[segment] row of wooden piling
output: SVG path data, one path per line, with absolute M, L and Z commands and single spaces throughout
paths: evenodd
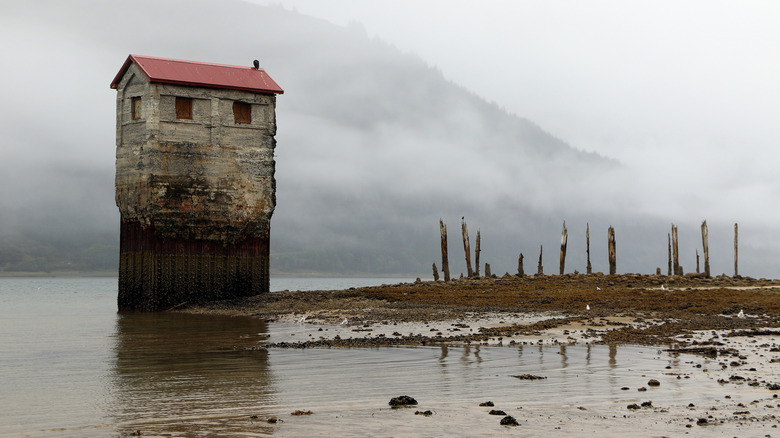
M 476 269 L 472 268 L 471 254 L 467 223 L 463 217 L 461 227 L 462 237 L 468 278 L 480 278 L 480 231 L 477 230 L 474 255 L 475 255 Z M 671 232 L 667 235 L 668 245 L 668 252 L 667 275 L 683 275 L 683 269 L 679 262 L 678 236 L 677 225 L 671 224 Z M 440 218 L 440 227 L 443 281 L 447 282 L 451 280 L 449 264 L 447 241 L 447 226 Z M 614 228 L 610 226 L 607 234 L 608 244 L 609 275 L 616 275 L 616 241 Z M 704 258 L 704 270 L 703 275 L 707 278 L 711 277 L 709 258 L 708 229 L 706 219 L 701 224 L 702 245 Z M 562 229 L 559 262 L 559 275 L 563 275 L 565 271 L 565 263 L 568 239 L 568 231 L 564 220 Z M 592 266 L 590 258 L 590 233 L 589 222 L 586 226 L 586 274 L 592 274 Z M 738 224 L 734 223 L 734 277 L 738 277 Z M 536 275 L 545 275 L 542 262 L 543 246 L 540 246 L 539 256 Z M 524 255 L 520 252 L 518 260 L 517 276 L 521 277 L 525 276 L 523 263 Z M 434 280 L 439 282 L 440 278 L 435 261 L 432 267 Z M 700 273 L 700 260 L 697 248 L 696 253 L 696 273 Z M 485 263 L 485 277 L 491 277 L 490 265 Z M 661 268 L 656 268 L 656 274 L 661 274 Z

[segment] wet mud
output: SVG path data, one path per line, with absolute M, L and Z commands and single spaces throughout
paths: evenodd
M 430 345 L 440 343 L 489 343 L 534 342 L 524 338 L 542 336 L 542 342 L 665 345 L 686 341 L 681 336 L 700 330 L 756 330 L 780 327 L 780 281 L 748 278 L 687 276 L 570 274 L 561 276 L 536 276 L 457 280 L 449 282 L 414 282 L 335 291 L 278 292 L 239 299 L 213 302 L 181 310 L 185 312 L 252 316 L 272 321 L 286 321 L 307 324 L 336 324 L 350 329 L 331 336 L 320 336 L 315 339 L 283 341 L 275 347 L 344 347 L 414 345 Z M 397 330 L 386 333 L 376 327 L 411 324 L 418 329 L 414 333 Z M 444 330 L 427 329 L 437 322 L 452 322 Z M 542 315 L 527 322 L 527 315 Z M 494 321 L 481 324 L 480 319 Z

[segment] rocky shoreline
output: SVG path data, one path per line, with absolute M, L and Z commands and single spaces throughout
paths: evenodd
M 708 278 L 699 275 L 671 276 L 630 274 L 616 275 L 590 274 L 570 274 L 561 276 L 539 276 L 462 279 L 449 282 L 415 282 L 331 291 L 282 291 L 240 299 L 214 302 L 178 309 L 183 312 L 257 317 L 272 321 L 304 321 L 309 324 L 346 325 L 350 328 L 349 336 L 335 330 L 316 339 L 268 344 L 266 348 L 302 348 L 487 343 L 529 343 L 536 337 L 553 335 L 552 343 L 593 343 L 655 345 L 684 344 L 687 335 L 699 330 L 745 330 L 780 327 L 780 281 L 742 277 L 736 278 L 723 276 Z M 403 334 L 397 330 L 387 334 L 377 328 L 405 324 L 427 327 L 436 322 L 451 322 L 446 334 L 441 330 Z M 469 330 L 458 329 L 457 324 L 468 326 Z

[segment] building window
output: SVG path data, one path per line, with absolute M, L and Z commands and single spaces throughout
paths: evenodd
M 237 101 L 233 103 L 234 123 L 237 124 L 251 124 L 251 105 L 247 103 Z
M 177 119 L 192 119 L 192 98 L 177 97 L 175 98 L 176 116 Z
M 131 102 L 131 108 L 132 118 L 133 120 L 137 120 L 141 118 L 141 97 L 132 97 Z

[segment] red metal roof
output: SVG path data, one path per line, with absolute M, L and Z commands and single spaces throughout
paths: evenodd
M 119 82 L 131 63 L 135 63 L 146 76 L 150 82 L 166 83 L 204 87 L 232 89 L 259 92 L 282 94 L 283 90 L 262 68 L 256 69 L 250 66 L 246 67 L 163 58 L 136 55 L 130 54 L 111 84 L 111 89 L 116 89 Z

